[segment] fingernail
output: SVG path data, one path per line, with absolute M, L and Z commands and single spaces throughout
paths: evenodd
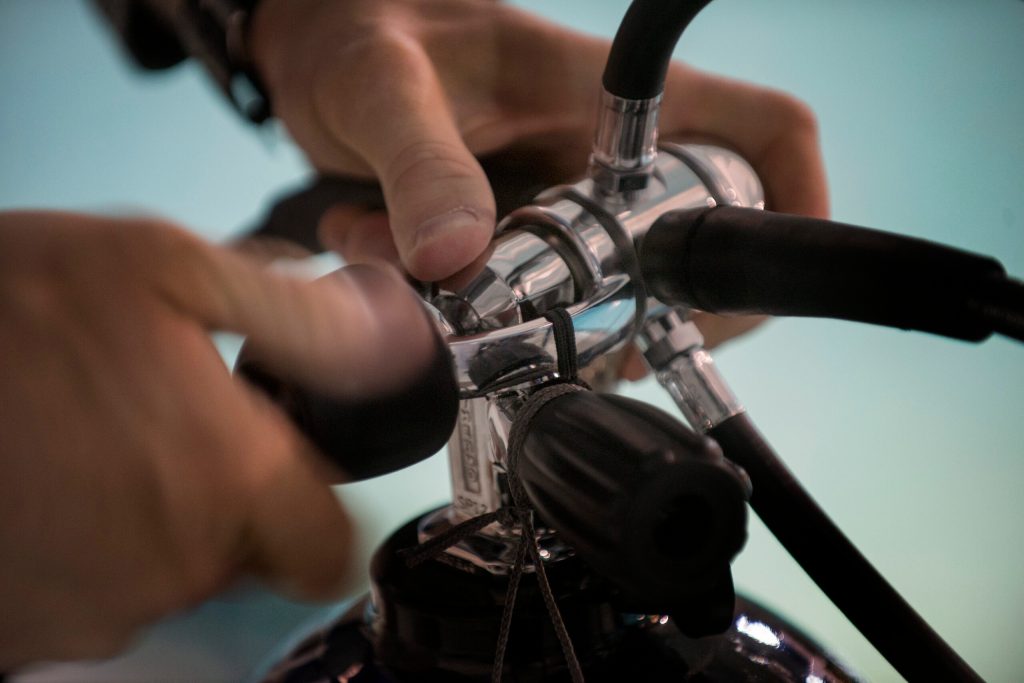
M 467 207 L 458 207 L 427 220 L 420 224 L 416 230 L 414 241 L 414 248 L 442 239 L 455 236 L 468 230 L 477 229 L 480 223 L 480 215 L 475 211 Z

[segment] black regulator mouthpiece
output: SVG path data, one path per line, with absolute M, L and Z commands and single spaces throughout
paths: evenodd
M 340 398 L 310 390 L 267 372 L 243 348 L 236 365 L 236 372 L 267 394 L 289 417 L 295 425 L 344 476 L 347 481 L 367 479 L 402 469 L 425 459 L 441 449 L 453 431 L 458 411 L 458 393 L 450 354 L 439 334 L 435 338 L 435 352 L 431 362 L 405 386 L 385 394 L 362 399 Z
M 735 599 L 729 564 L 745 543 L 749 482 L 742 470 L 728 462 L 715 442 L 691 431 L 665 412 L 639 401 L 616 395 L 579 391 L 553 399 L 532 418 L 518 466 L 519 476 L 542 521 L 556 529 L 586 563 L 621 590 L 622 608 L 639 613 L 670 613 L 684 634 L 696 637 L 723 632 L 731 623 Z

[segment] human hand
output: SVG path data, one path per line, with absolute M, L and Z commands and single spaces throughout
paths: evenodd
M 495 198 L 477 158 L 500 152 L 532 159 L 530 185 L 540 178 L 561 183 L 582 173 L 593 136 L 599 86 L 610 43 L 562 28 L 520 10 L 489 0 L 263 0 L 253 19 L 251 37 L 254 59 L 268 86 L 275 111 L 320 172 L 380 179 L 388 212 L 341 205 L 328 212 L 321 223 L 321 240 L 352 263 L 375 257 L 400 262 L 415 278 L 431 281 L 443 279 L 470 265 L 493 237 Z M 734 148 L 752 164 L 765 185 L 769 207 L 779 211 L 827 216 L 828 199 L 814 116 L 804 104 L 780 92 L 705 74 L 677 62 L 669 70 L 661 119 L 662 137 L 708 140 Z M 727 318 L 698 314 L 697 318 L 710 347 L 757 324 L 762 318 Z
M 260 270 L 242 257 L 155 220 L 123 220 L 54 213 L 0 213 L 0 356 L 5 360 L 0 398 L 0 672 L 40 659 L 95 657 L 114 653 L 141 624 L 214 595 L 239 576 L 252 575 L 298 597 L 322 597 L 343 588 L 348 572 L 353 529 L 325 480 L 336 476 L 270 401 L 228 372 L 207 333 L 214 329 L 248 334 L 251 354 L 277 375 L 331 395 L 356 399 L 399 389 L 429 363 L 437 348 L 430 322 L 399 275 L 366 266 L 344 269 L 338 276 L 309 283 Z

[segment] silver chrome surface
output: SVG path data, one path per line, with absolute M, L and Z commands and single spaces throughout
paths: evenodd
M 528 390 L 522 389 L 494 393 L 484 397 L 462 400 L 455 430 L 449 444 L 451 457 L 451 477 L 453 489 L 453 511 L 460 521 L 491 512 L 511 503 L 505 478 L 508 446 L 512 423 L 519 408 L 526 399 Z
M 747 662 L 749 667 L 737 664 L 732 665 L 730 678 L 736 679 L 755 680 L 764 675 L 766 670 L 771 672 L 774 679 L 804 683 L 842 683 L 859 680 L 855 674 L 818 645 L 775 615 L 748 605 L 740 598 L 738 609 L 731 628 L 718 638 L 729 645 L 730 655 L 737 661 Z M 726 651 L 727 647 L 721 647 L 721 651 Z
M 461 400 L 455 429 L 449 441 L 450 474 L 453 494 L 452 507 L 454 513 L 466 519 L 497 510 L 502 505 L 495 467 L 497 461 L 495 439 L 491 436 L 488 416 L 490 399 L 486 397 Z
M 662 151 L 672 155 L 689 166 L 698 176 L 718 205 L 751 207 L 761 209 L 765 206 L 763 188 L 758 177 L 747 161 L 735 153 L 713 145 L 664 143 L 658 148 Z
M 455 430 L 449 444 L 450 467 L 453 492 L 452 504 L 421 520 L 418 531 L 421 542 L 437 535 L 464 521 L 511 504 L 506 476 L 507 450 L 512 422 L 527 395 L 527 389 L 500 392 L 483 397 L 462 400 Z M 447 549 L 450 555 L 494 574 L 506 574 L 513 564 L 521 529 L 506 527 L 496 522 Z M 544 562 L 555 562 L 573 554 L 571 549 L 548 529 L 537 528 L 537 538 Z
M 649 155 L 648 181 L 641 190 L 612 197 L 601 191 L 593 177 L 544 191 L 532 205 L 513 212 L 501 223 L 488 263 L 478 275 L 437 294 L 427 305 L 448 339 L 462 398 L 457 424 L 449 443 L 454 504 L 424 520 L 418 532 L 424 541 L 463 521 L 508 504 L 505 466 L 509 429 L 518 407 L 536 382 L 558 376 L 553 326 L 541 316 L 553 307 L 564 306 L 573 318 L 579 367 L 585 372 L 631 341 L 637 307 L 634 287 L 619 244 L 639 241 L 658 218 L 672 210 L 707 206 L 728 200 L 764 205 L 760 185 L 750 166 L 732 152 L 708 146 L 662 145 L 668 153 L 655 155 L 652 137 L 634 161 L 638 169 Z M 695 426 L 706 429 L 740 409 L 716 373 L 696 328 L 684 319 L 685 313 L 651 300 L 640 340 L 660 379 Z M 449 549 L 450 556 L 497 575 L 509 571 L 519 531 L 495 523 Z M 537 531 L 546 562 L 554 562 L 572 553 L 549 529 Z M 639 128 L 634 140 L 648 140 Z
M 627 680 L 654 680 L 670 683 L 686 681 L 765 681 L 793 683 L 852 683 L 861 679 L 819 644 L 778 615 L 738 595 L 736 613 L 728 630 L 719 635 L 693 639 L 684 636 L 671 617 L 665 614 L 620 614 L 592 626 L 619 640 L 626 638 L 635 645 L 625 656 L 634 675 Z M 298 679 L 294 674 L 311 670 L 323 672 L 320 680 L 342 681 L 349 680 L 393 680 L 385 675 L 372 647 L 373 638 L 389 627 L 385 617 L 388 609 L 380 604 L 382 596 L 378 591 L 353 604 L 348 603 L 327 613 L 316 630 L 297 641 L 292 640 L 284 651 L 274 654 L 251 680 L 266 683 L 282 683 Z M 603 667 L 617 666 L 604 657 L 592 665 L 599 676 Z
M 658 123 L 661 95 L 654 98 L 635 100 L 618 97 L 606 91 L 602 91 L 595 139 L 590 164 L 590 174 L 601 194 L 614 195 L 642 190 L 646 187 L 657 153 Z
M 541 313 L 553 304 L 575 300 L 574 279 L 566 263 L 552 246 L 540 237 L 525 231 L 508 231 L 496 238 L 493 248 L 493 252 L 482 272 L 456 294 L 444 291 L 433 299 L 433 305 L 442 312 L 454 328 L 465 334 L 469 334 L 510 327 L 525 321 L 520 303 L 528 301 Z
M 454 361 L 456 374 L 463 397 L 478 396 L 488 381 L 503 378 L 507 383 L 515 384 L 515 377 L 528 375 L 538 368 L 555 368 L 556 354 L 553 328 L 547 320 L 535 318 L 509 328 L 495 330 L 462 337 L 449 337 L 448 344 Z M 582 367 L 623 345 L 629 339 L 635 304 L 628 278 L 620 275 L 607 281 L 590 300 L 566 306 L 575 323 L 579 362 Z
M 674 307 L 664 306 L 648 315 L 648 321 L 637 340 L 646 360 L 659 382 L 669 393 L 693 429 L 706 432 L 731 417 L 741 413 L 744 409 L 719 373 L 710 354 L 703 347 L 703 337 L 694 323 L 686 320 L 684 312 Z
M 679 145 L 661 145 L 668 153 L 657 155 L 649 185 L 624 205 L 604 202 L 595 196 L 594 180 L 588 178 L 571 185 L 555 187 L 541 195 L 533 206 L 512 212 L 499 226 L 500 234 L 488 265 L 478 276 L 453 291 L 442 292 L 430 302 L 444 315 L 453 334 L 448 339 L 455 362 L 458 381 L 464 397 L 479 394 L 481 378 L 494 379 L 488 360 L 509 352 L 522 362 L 554 363 L 555 353 L 551 325 L 539 316 L 554 306 L 566 306 L 575 321 L 581 368 L 628 342 L 635 305 L 633 289 L 607 225 L 613 221 L 638 241 L 661 215 L 675 209 L 712 205 L 717 202 L 690 164 L 701 158 L 700 176 L 711 179 L 719 193 L 732 191 L 742 201 L 763 205 L 759 182 L 750 167 L 733 152 L 702 145 L 681 147 L 694 153 L 686 163 L 673 153 Z

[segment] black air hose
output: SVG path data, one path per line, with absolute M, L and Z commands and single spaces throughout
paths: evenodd
M 640 100 L 654 98 L 662 93 L 671 56 L 681 34 L 697 14 L 708 4 L 711 0 L 635 0 L 628 9 L 614 39 L 603 76 L 603 87 L 611 94 L 625 99 Z

